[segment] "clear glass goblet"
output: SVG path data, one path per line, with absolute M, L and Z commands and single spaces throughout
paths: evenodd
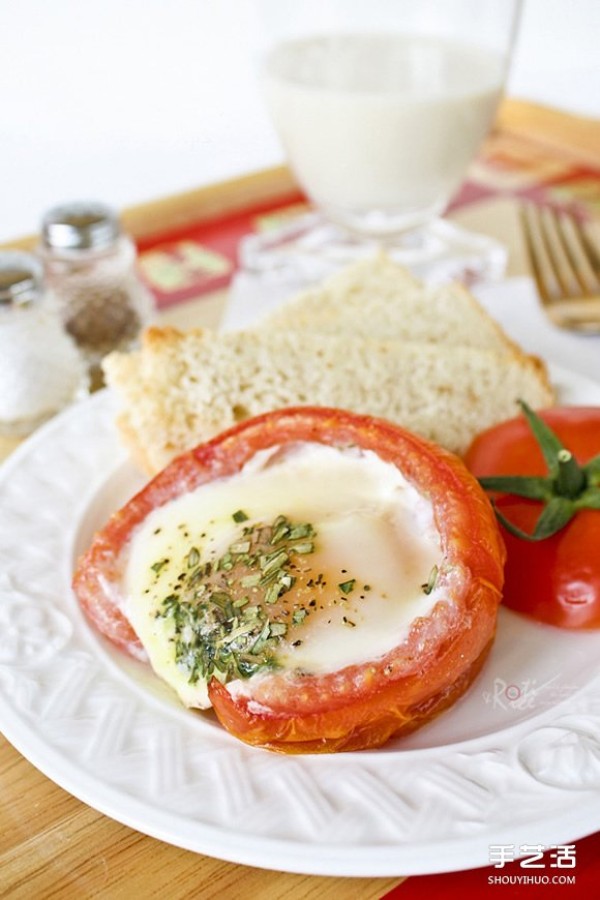
M 316 211 L 276 231 L 249 237 L 241 244 L 241 266 L 252 272 L 288 274 L 295 281 L 309 281 L 338 266 L 381 248 L 426 280 L 497 278 L 503 271 L 506 260 L 504 248 L 491 239 L 459 229 L 441 216 L 458 189 L 492 124 L 506 80 L 520 12 L 521 0 L 257 0 L 264 40 L 260 66 L 265 98 L 293 175 Z

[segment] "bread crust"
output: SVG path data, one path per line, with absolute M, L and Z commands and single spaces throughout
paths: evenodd
M 175 456 L 248 417 L 287 406 L 304 405 L 332 406 L 388 419 L 461 454 L 477 432 L 517 413 L 517 399 L 524 399 L 534 410 L 552 405 L 555 397 L 545 364 L 540 358 L 527 355 L 483 310 L 467 290 L 459 286 L 436 289 L 438 299 L 430 314 L 421 307 L 419 332 L 428 321 L 432 340 L 406 340 L 389 330 L 385 303 L 376 302 L 381 318 L 379 324 L 365 315 L 355 327 L 341 308 L 340 291 L 346 289 L 350 313 L 356 307 L 361 271 L 364 285 L 376 281 L 383 266 L 387 287 L 425 301 L 434 295 L 398 267 L 379 258 L 338 273 L 330 281 L 294 299 L 261 328 L 223 334 L 200 328 L 185 332 L 173 327 L 150 326 L 143 334 L 141 349 L 129 354 L 113 353 L 104 360 L 105 378 L 118 397 L 120 408 L 118 428 L 135 461 L 149 474 L 155 474 Z M 450 304 L 461 297 L 464 343 L 458 342 L 456 332 L 442 340 L 435 314 L 442 296 Z M 489 346 L 471 346 L 483 322 Z M 338 293 L 332 303 L 320 303 L 333 283 Z M 323 330 L 323 320 L 333 315 L 337 330 Z M 282 327 L 285 320 L 298 322 L 298 328 Z M 373 336 L 385 330 L 385 338 Z

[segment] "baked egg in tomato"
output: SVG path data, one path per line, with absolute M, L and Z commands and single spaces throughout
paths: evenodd
M 442 711 L 463 693 L 477 674 L 493 641 L 503 578 L 504 547 L 488 499 L 458 457 L 390 423 L 337 410 L 303 407 L 272 412 L 247 421 L 176 459 L 107 523 L 78 564 L 73 584 L 81 606 L 98 629 L 122 649 L 148 662 L 190 708 L 213 707 L 224 727 L 246 743 L 290 753 L 362 749 L 381 745 L 393 735 L 413 730 Z

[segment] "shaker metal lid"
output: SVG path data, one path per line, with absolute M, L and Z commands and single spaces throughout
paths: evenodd
M 36 299 L 39 295 L 42 285 L 42 268 L 37 259 L 31 254 L 15 251 L 1 251 L 0 256 L 0 308 L 16 305 L 24 305 Z
M 52 249 L 74 250 L 83 249 L 98 249 L 109 246 L 119 237 L 121 230 L 117 215 L 111 208 L 101 203 L 91 202 L 74 202 L 60 205 L 49 210 L 42 220 L 42 240 L 45 246 Z

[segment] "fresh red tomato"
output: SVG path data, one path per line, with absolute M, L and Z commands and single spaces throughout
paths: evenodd
M 525 540 L 502 528 L 507 550 L 504 597 L 504 605 L 540 621 L 565 628 L 592 629 L 600 627 L 600 509 L 581 508 L 566 525 L 549 537 L 533 542 Z M 544 476 L 548 471 L 541 449 L 525 419 L 518 417 L 486 430 L 476 438 L 465 456 L 467 466 L 475 476 Z M 564 407 L 547 410 L 538 414 L 582 467 L 600 453 L 600 407 Z M 528 533 L 533 531 L 541 509 L 540 501 L 500 493 L 495 500 L 498 510 L 509 522 Z M 600 472 L 590 472 L 582 489 L 587 491 L 591 501 L 600 481 Z
M 445 591 L 429 615 L 414 620 L 407 640 L 381 658 L 324 675 L 274 671 L 243 681 L 241 689 L 233 691 L 213 677 L 208 692 L 222 725 L 243 741 L 290 753 L 359 749 L 381 745 L 393 734 L 412 730 L 437 715 L 465 691 L 479 670 L 493 640 L 503 578 L 504 548 L 489 500 L 458 457 L 387 422 L 336 410 L 304 407 L 270 413 L 247 421 L 175 460 L 108 522 L 78 565 L 73 584 L 83 608 L 100 631 L 125 650 L 139 656 L 143 648 L 120 610 L 119 581 L 125 549 L 134 528 L 156 507 L 211 480 L 235 474 L 258 450 L 300 441 L 312 441 L 343 448 L 350 445 L 371 451 L 399 468 L 406 478 L 431 502 L 445 560 L 438 573 L 436 587 Z

